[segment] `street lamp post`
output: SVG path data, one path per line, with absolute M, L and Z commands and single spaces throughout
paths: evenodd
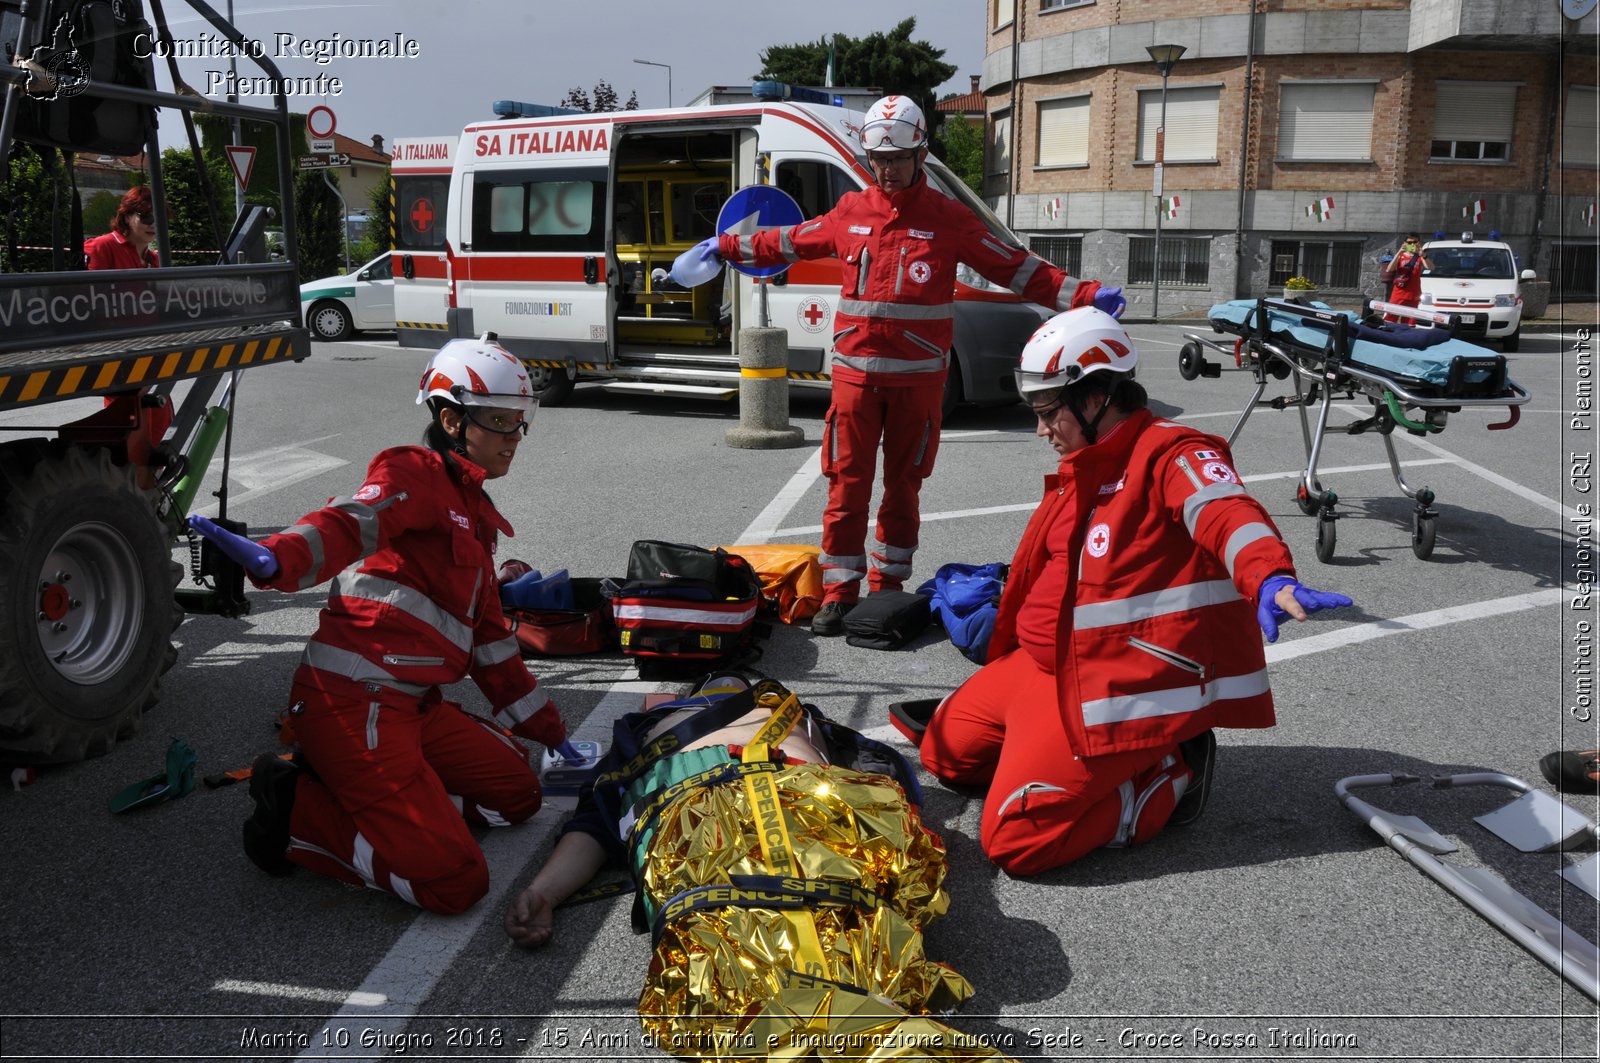
M 667 72 L 668 100 L 668 107 L 671 108 L 672 104 L 672 68 L 670 64 L 655 62 L 636 58 L 633 60 L 636 64 L 657 66 L 665 68 Z
M 1153 195 L 1157 211 L 1156 216 L 1152 295 L 1152 318 L 1159 320 L 1159 304 L 1162 230 L 1163 222 L 1163 186 L 1164 140 L 1168 85 L 1168 78 L 1174 65 L 1186 50 L 1186 46 L 1171 44 L 1146 46 L 1162 77 L 1162 89 L 1160 122 L 1156 132 L 1153 186 Z

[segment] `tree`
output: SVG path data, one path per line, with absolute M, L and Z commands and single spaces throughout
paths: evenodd
M 335 274 L 344 272 L 344 257 L 345 221 L 339 199 L 323 179 L 324 170 L 303 170 L 296 173 L 294 181 L 295 221 L 299 250 L 298 275 L 302 283 Z
M 359 244 L 352 251 L 353 258 L 361 262 L 366 262 L 391 249 L 393 220 L 391 214 L 390 190 L 392 177 L 391 169 L 386 167 L 383 179 L 370 190 L 368 206 L 369 222 Z
M 979 127 L 959 116 L 951 116 L 949 120 L 944 121 L 937 136 L 937 140 L 943 151 L 943 159 L 949 168 L 969 186 L 975 193 L 982 194 L 984 151 L 984 139 Z
M 825 79 L 830 42 L 835 50 L 835 84 L 880 87 L 885 93 L 910 96 L 925 112 L 932 127 L 936 128 L 940 117 L 934 108 L 936 87 L 951 78 L 958 68 L 941 60 L 945 52 L 925 41 L 912 41 L 916 20 L 909 16 L 887 33 L 877 32 L 859 39 L 840 34 L 814 42 L 772 46 L 761 54 L 762 70 L 755 79 L 772 79 L 802 85 L 821 85 Z
M 594 87 L 592 96 L 581 87 L 572 87 L 557 106 L 588 112 L 612 112 L 620 110 L 637 110 L 639 105 L 636 91 L 631 92 L 627 102 L 620 106 L 617 92 L 610 83 L 602 79 Z
M 219 236 L 214 226 L 201 185 L 202 173 L 189 149 L 168 148 L 161 155 L 162 181 L 168 217 L 168 236 L 175 265 L 214 262 L 219 251 Z M 225 236 L 232 221 L 232 198 L 219 190 L 230 188 L 231 175 L 225 160 L 203 157 L 203 169 L 217 193 L 219 217 L 217 221 Z

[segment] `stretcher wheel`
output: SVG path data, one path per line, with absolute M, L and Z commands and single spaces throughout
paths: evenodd
M 1295 499 L 1297 506 L 1304 515 L 1311 516 L 1316 514 L 1319 508 L 1318 503 L 1312 500 L 1304 484 L 1303 483 L 1297 487 Z
M 1200 375 L 1203 358 L 1199 345 L 1191 342 L 1185 345 L 1180 351 L 1178 363 L 1181 376 L 1186 380 L 1192 381 Z
M 1316 554 L 1319 560 L 1326 563 L 1331 561 L 1334 555 L 1336 543 L 1336 522 L 1331 519 L 1320 519 L 1318 523 L 1316 539 Z
M 1412 522 L 1412 547 L 1414 555 L 1424 561 L 1430 557 L 1435 544 L 1436 528 L 1436 515 L 1431 513 L 1414 512 Z

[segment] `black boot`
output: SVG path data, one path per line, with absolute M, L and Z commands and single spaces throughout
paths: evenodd
M 1213 730 L 1207 730 L 1201 734 L 1179 744 L 1180 754 L 1193 774 L 1183 795 L 1176 805 L 1167 825 L 1180 827 L 1193 823 L 1202 815 L 1208 801 L 1214 778 L 1215 759 L 1217 744 Z
M 270 754 L 262 754 L 253 763 L 248 791 L 255 803 L 255 810 L 242 826 L 243 849 L 254 864 L 269 875 L 279 876 L 288 874 L 296 866 L 285 857 L 290 841 L 290 824 L 296 789 L 301 771 L 296 765 Z
M 835 637 L 843 634 L 843 622 L 845 615 L 855 607 L 856 602 L 830 601 L 824 603 L 811 622 L 811 630 L 814 635 L 825 637 Z

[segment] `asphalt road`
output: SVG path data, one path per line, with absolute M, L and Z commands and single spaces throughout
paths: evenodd
M 1281 722 L 1268 732 L 1221 732 L 1217 788 L 1205 818 L 1137 849 L 1099 852 L 1073 866 L 1024 881 L 995 872 L 976 843 L 980 801 L 926 781 L 925 817 L 949 847 L 951 913 L 927 932 L 928 954 L 952 963 L 978 990 L 954 1024 L 1026 1059 L 1593 1059 L 1600 1029 L 1594 1003 L 1414 868 L 1334 798 L 1335 781 L 1359 773 L 1503 771 L 1546 789 L 1535 764 L 1545 751 L 1595 744 L 1595 725 L 1572 720 L 1579 625 L 1595 615 L 1572 607 L 1580 571 L 1578 507 L 1594 500 L 1573 477 L 1574 454 L 1593 454 L 1592 434 L 1568 430 L 1580 383 L 1569 337 L 1528 335 L 1511 373 L 1533 396 L 1513 431 L 1485 432 L 1500 412 L 1461 412 L 1435 437 L 1393 436 L 1407 479 L 1437 493 L 1437 546 L 1430 561 L 1412 556 L 1409 503 L 1395 491 L 1377 435 L 1329 435 L 1320 476 L 1340 497 L 1336 556 L 1315 559 L 1315 521 L 1298 513 L 1292 491 L 1304 456 L 1295 412 L 1259 410 L 1235 446 L 1238 468 L 1286 533 L 1306 583 L 1351 594 L 1357 607 L 1291 627 L 1268 653 Z M 191 618 L 177 632 L 182 654 L 142 732 L 94 762 L 43 772 L 30 787 L 0 790 L 5 908 L 0 917 L 0 1057 L 61 1059 L 502 1058 L 654 1059 L 633 1011 L 649 952 L 620 899 L 562 911 L 555 943 L 536 954 L 512 949 L 498 927 L 507 891 L 526 883 L 567 803 L 556 799 L 529 824 L 488 834 L 494 891 L 477 909 L 453 919 L 420 914 L 391 897 L 299 873 L 281 881 L 258 874 L 239 850 L 239 825 L 251 807 L 243 786 L 209 790 L 126 816 L 110 816 L 106 800 L 121 786 L 159 771 L 170 736 L 191 742 L 205 774 L 243 766 L 275 745 L 271 724 L 323 596 L 258 593 L 246 619 Z M 824 489 L 815 464 L 824 401 L 799 395 L 792 406 L 807 446 L 763 453 L 723 445 L 735 406 L 583 389 L 564 407 L 540 410 L 514 470 L 492 492 L 519 534 L 501 553 L 584 576 L 619 574 L 635 538 L 696 542 L 817 541 Z M 372 339 L 317 347 L 310 362 L 246 374 L 234 441 L 229 515 L 267 532 L 359 485 L 367 458 L 383 446 L 416 440 L 424 419 L 411 402 L 426 354 Z M 918 580 L 946 561 L 1008 560 L 1054 458 L 1022 408 L 962 411 L 948 423 L 936 473 L 926 485 Z M 934 632 L 895 654 L 858 649 L 779 626 L 759 664 L 835 717 L 887 738 L 886 704 L 950 690 L 973 668 Z M 1418 786 L 1362 794 L 1394 813 L 1417 815 L 1461 847 L 1448 860 L 1490 869 L 1589 939 L 1598 941 L 1596 902 L 1555 873 L 1586 854 L 1520 854 L 1472 821 L 1514 796 L 1496 787 L 1441 791 Z M 1186 383 L 1176 369 L 1180 328 L 1134 326 L 1157 412 L 1226 434 L 1251 391 L 1246 372 Z M 605 738 L 612 718 L 652 688 L 619 656 L 532 662 L 580 738 Z M 1337 403 L 1335 425 L 1357 417 L 1361 400 Z M 1568 799 L 1594 818 L 1594 799 Z

